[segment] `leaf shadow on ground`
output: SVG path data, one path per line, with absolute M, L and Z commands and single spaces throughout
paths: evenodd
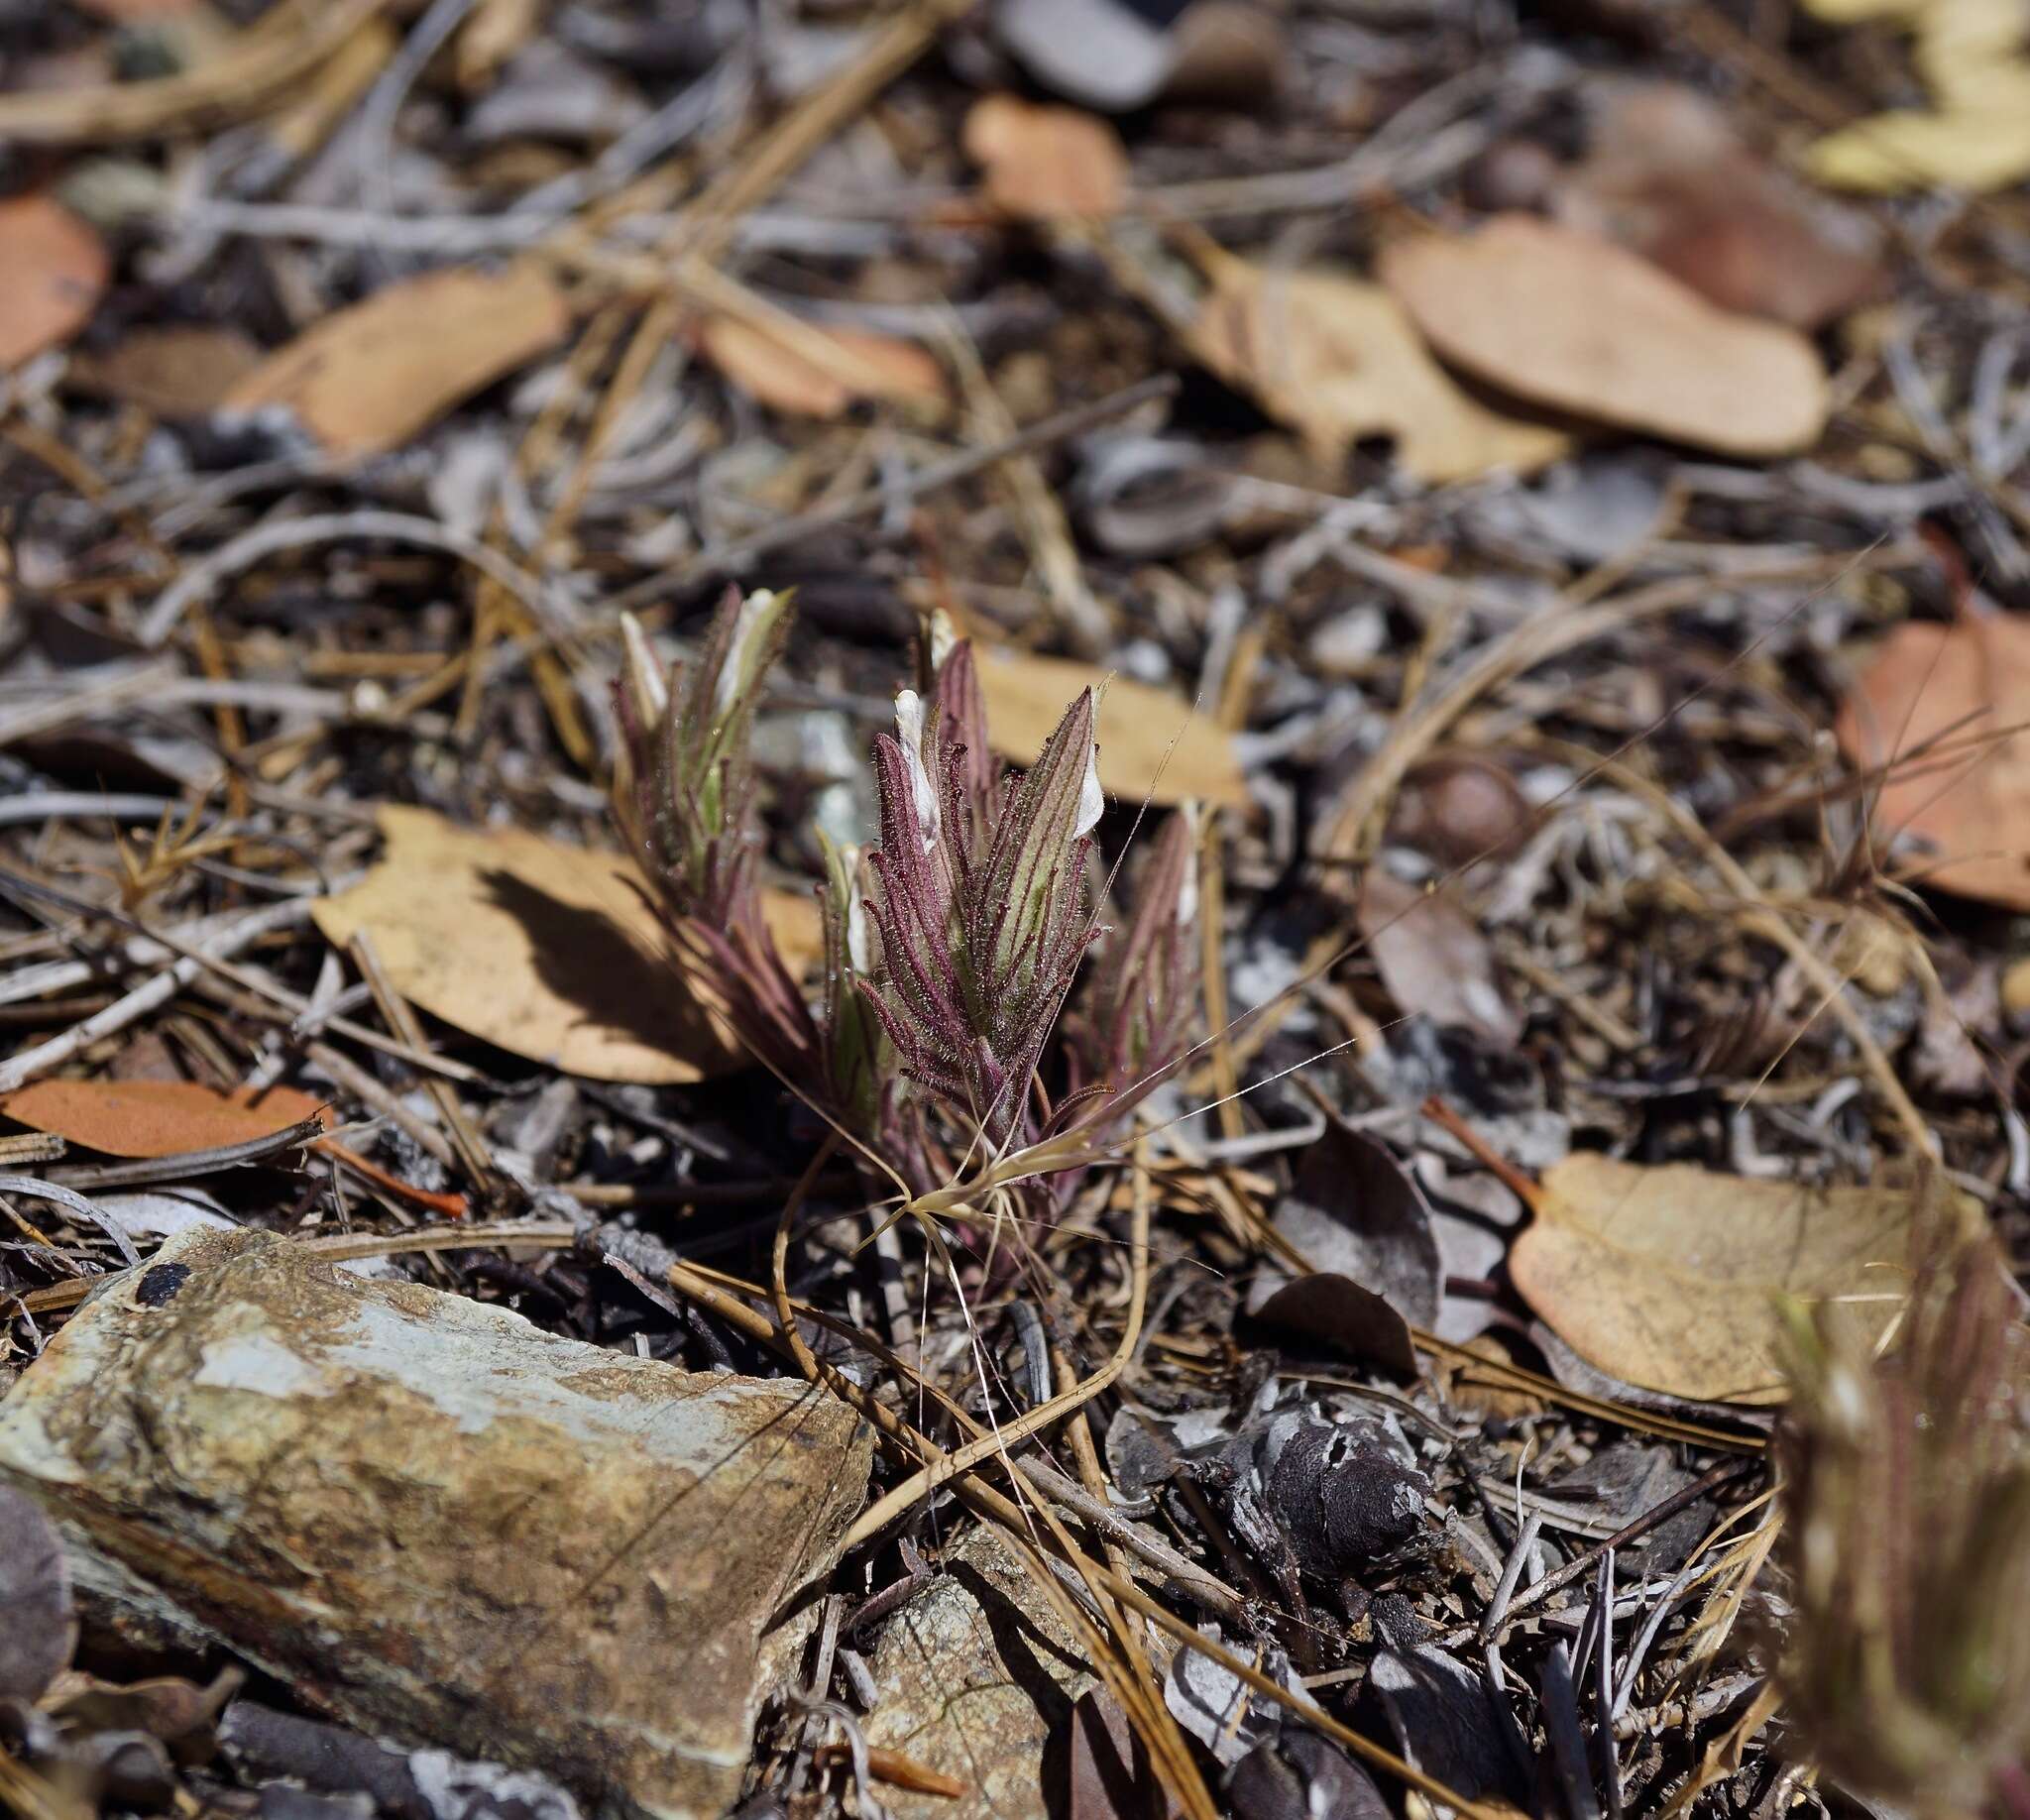
M 552 994 L 581 1010 L 585 1024 L 620 1035 L 647 1047 L 705 1060 L 722 1047 L 703 1008 L 685 994 L 670 960 L 643 948 L 620 924 L 602 912 L 563 902 L 505 869 L 490 869 L 481 878 L 492 902 L 516 921 L 528 938 L 532 967 Z

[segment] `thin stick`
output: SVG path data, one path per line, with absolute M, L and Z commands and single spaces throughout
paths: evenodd
M 184 990 L 207 965 L 238 954 L 270 934 L 308 921 L 312 899 L 298 898 L 263 907 L 218 934 L 208 937 L 196 951 L 182 957 L 97 1013 L 47 1042 L 0 1063 L 0 1092 L 9 1092 L 55 1070 L 99 1040 L 128 1027 Z

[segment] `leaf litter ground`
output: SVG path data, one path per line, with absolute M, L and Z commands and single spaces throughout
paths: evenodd
M 0 672 L 1 1384 L 27 1370 L 100 1279 L 195 1227 L 244 1226 L 696 1373 L 814 1376 L 885 1440 L 863 1506 L 897 1503 L 814 1587 L 811 1635 L 760 1688 L 740 1796 L 754 1811 L 1778 1813 L 1814 1785 L 1770 1683 L 1772 1627 L 1794 1589 L 1772 1564 L 1768 1404 L 1781 1381 L 1780 1297 L 1837 1304 L 1877 1331 L 1895 1309 L 1915 1229 L 1941 1218 L 2020 1239 L 2030 1141 L 2016 1105 L 2030 967 L 2016 735 L 2030 706 L 2010 654 L 2030 578 L 2020 28 L 1968 1 L 1781 19 L 1196 5 L 1105 73 L 1134 113 L 1040 55 L 1046 10 L 659 10 L 443 0 L 422 10 L 79 6 L 0 25 L 6 645 Z M 815 957 L 820 837 L 875 836 L 867 758 L 933 610 L 972 637 L 1002 752 L 1020 764 L 1088 680 L 1100 699 L 1102 921 L 1125 925 L 1153 827 L 1143 801 L 1199 800 L 1202 1046 L 1140 1111 L 1132 1140 L 1062 1183 L 1048 1219 L 894 1224 L 811 1109 L 741 1062 L 656 952 L 656 925 L 616 853 L 619 608 L 666 656 L 692 656 L 722 582 L 795 589 L 801 616 L 754 728 L 767 839 L 759 859 L 779 942 Z M 502 1783 L 422 1773 L 328 1721 L 307 1677 L 239 1691 L 245 1660 L 115 1662 L 102 1613 L 70 1656 L 71 1588 L 28 1519 L 0 1593 L 63 1645 L 49 1660 L 1 1655 L 0 1798 L 37 1814 L 208 1802 L 221 1812 L 500 1811 Z M 468 1755 L 537 1807 L 614 1790 L 544 1780 L 510 1730 Z M 703 1549 L 679 1508 L 650 1526 L 649 1552 Z M 380 1720 L 405 1749 L 440 1743 L 425 1713 Z

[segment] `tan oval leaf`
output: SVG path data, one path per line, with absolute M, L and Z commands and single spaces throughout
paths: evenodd
M 1808 339 L 1788 327 L 1720 310 L 1649 262 L 1602 239 L 1523 214 L 1499 215 L 1473 237 L 1423 236 L 1389 249 L 1380 265 L 1383 280 L 1441 357 L 1477 379 L 1541 406 L 1723 453 L 1764 457 L 1799 452 L 1817 443 L 1830 402 L 1826 375 Z
M 984 169 L 986 200 L 998 211 L 1015 219 L 1041 221 L 1063 218 L 1103 218 L 1118 213 L 1129 185 L 1128 161 L 1118 134 L 1106 121 L 1072 108 L 1033 104 L 1011 94 L 994 94 L 977 101 L 966 115 L 961 137 L 965 154 Z
M 462 399 L 519 368 L 561 340 L 571 320 L 564 296 L 533 264 L 518 264 L 498 272 L 456 267 L 394 284 L 320 322 L 269 357 L 230 389 L 223 402 L 235 410 L 286 405 L 321 444 L 339 454 L 368 454 L 397 448 Z
M 71 338 L 88 321 L 108 282 L 110 267 L 104 244 L 88 224 L 48 196 L 30 195 L 0 203 L 0 367 L 8 369 Z
M 700 348 L 728 380 L 766 407 L 790 414 L 829 418 L 841 415 L 857 398 L 939 402 L 947 396 L 942 369 L 927 351 L 911 343 L 859 330 L 819 328 L 805 323 L 783 333 L 732 315 L 709 316 L 699 329 Z
M 1535 1219 L 1511 1249 L 1510 1268 L 1516 1287 L 1540 1317 L 1589 1363 L 1633 1385 L 1693 1400 L 1764 1404 L 1780 1402 L 1778 1298 L 1843 1303 L 1866 1333 L 1878 1334 L 1895 1310 L 1920 1221 L 1939 1216 L 1934 1194 L 1955 1218 L 1964 1214 L 1964 1198 L 1887 1183 L 1855 1188 L 1809 1189 L 1774 1181 L 1717 1175 L 1687 1164 L 1649 1168 L 1579 1153 L 1544 1174 Z
M 1248 799 L 1231 737 L 1214 722 L 1164 691 L 1074 661 L 991 648 L 980 651 L 977 669 L 994 749 L 1018 764 L 1033 762 L 1074 699 L 1085 687 L 1101 688 L 1096 729 L 1098 777 L 1110 796 L 1133 805 L 1149 799 L 1167 804 L 1193 799 L 1216 805 L 1241 804 Z
M 694 1081 L 743 1065 L 719 1038 L 703 1008 L 686 992 L 666 952 L 661 925 L 633 887 L 633 867 L 619 855 L 559 844 L 519 830 L 470 831 L 421 809 L 385 805 L 377 817 L 388 845 L 382 860 L 352 889 L 317 904 L 317 926 L 337 946 L 366 928 L 395 987 L 432 1015 L 514 1054 L 586 1078 L 657 1084 Z M 809 896 L 786 891 L 763 894 L 770 927 L 793 973 L 801 969 L 821 947 L 817 910 Z
M 293 1088 L 272 1087 L 252 1095 L 244 1087 L 226 1093 L 198 1082 L 182 1081 L 56 1079 L 39 1081 L 0 1098 L 0 1113 L 36 1130 L 57 1135 L 78 1146 L 121 1158 L 157 1158 L 250 1142 L 320 1114 L 327 1129 L 333 1121 L 322 1099 Z
M 1270 272 L 1236 261 L 1222 261 L 1189 335 L 1192 353 L 1226 383 L 1255 397 L 1265 410 L 1300 433 L 1327 458 L 1340 458 L 1354 442 L 1374 435 L 1394 438 L 1398 462 L 1414 478 L 1434 485 L 1463 480 L 1497 469 L 1530 472 L 1570 452 L 1573 438 L 1550 425 L 1501 413 L 1466 393 L 1430 356 L 1396 300 L 1376 284 L 1322 272 Z

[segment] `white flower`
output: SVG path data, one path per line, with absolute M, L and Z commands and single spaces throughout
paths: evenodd
M 1097 741 L 1089 741 L 1072 835 L 1074 839 L 1089 833 L 1097 824 L 1105 810 L 1105 796 L 1098 778 L 1096 766 Z
M 924 851 L 928 853 L 935 847 L 940 830 L 938 802 L 923 756 L 924 703 L 915 690 L 903 690 L 896 696 L 895 707 L 897 737 L 903 752 L 919 824 L 922 830 Z
M 1188 926 L 1196 917 L 1199 899 L 1198 847 L 1200 810 L 1195 800 L 1187 800 L 1180 805 L 1179 812 L 1185 822 L 1188 832 L 1188 852 L 1178 893 L 1176 919 L 1180 928 Z
M 629 613 L 621 616 L 624 681 L 637 718 L 645 729 L 652 729 L 659 725 L 667 709 L 668 697 L 664 671 L 637 620 Z
M 726 658 L 717 678 L 714 691 L 713 712 L 715 722 L 722 720 L 736 702 L 747 680 L 748 654 L 755 640 L 777 617 L 778 599 L 772 591 L 758 590 L 745 597 L 738 608 Z
M 959 640 L 959 635 L 949 615 L 941 607 L 932 613 L 929 627 L 930 654 L 933 675 L 941 671 L 948 656 Z
M 871 921 L 865 906 L 861 882 L 858 848 L 849 846 L 841 850 L 840 857 L 847 882 L 847 891 L 845 922 L 848 962 L 855 972 L 869 976 L 875 968 L 874 939 Z

